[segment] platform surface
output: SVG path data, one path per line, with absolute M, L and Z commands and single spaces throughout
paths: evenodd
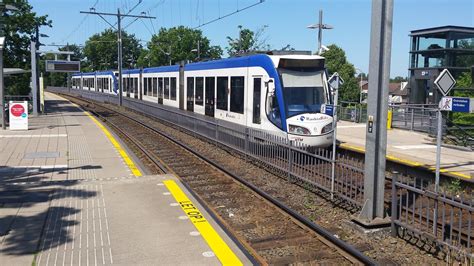
M 387 135 L 387 154 L 390 159 L 414 166 L 421 166 L 434 170 L 436 166 L 436 143 L 427 134 L 413 131 L 397 129 L 389 129 Z M 474 152 L 456 148 L 442 146 L 441 151 L 441 171 L 466 180 L 474 181 Z M 343 121 L 338 121 L 337 138 L 341 143 L 341 147 L 363 151 L 365 150 L 366 125 Z
M 222 259 L 205 237 L 188 217 L 166 184 L 172 182 L 203 214 L 207 221 L 231 250 L 226 256 L 234 255 L 245 265 L 252 264 L 248 258 L 186 190 L 173 175 L 146 175 L 138 176 L 132 171 L 111 141 L 96 123 L 87 114 L 64 99 L 52 94 L 46 94 L 46 115 L 30 118 L 30 131 L 16 131 L 0 130 L 0 265 L 30 265 L 34 262 L 38 265 L 102 265 L 109 264 L 132 265 L 221 265 Z

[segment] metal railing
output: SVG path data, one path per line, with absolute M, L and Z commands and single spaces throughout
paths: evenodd
M 296 143 L 290 142 L 284 134 L 280 135 L 235 124 L 161 105 L 131 98 L 123 97 L 123 106 L 147 115 L 158 118 L 185 129 L 202 137 L 230 148 L 241 153 L 247 157 L 258 161 L 294 182 L 298 182 L 306 186 L 310 186 L 331 194 L 337 199 L 343 199 L 353 207 L 360 208 L 363 202 L 363 175 L 364 171 L 363 162 L 356 161 L 345 155 L 337 155 L 336 161 L 332 161 L 332 151 L 325 149 L 315 149 Z M 90 91 L 71 90 L 70 93 L 100 102 L 118 104 L 118 97 L 114 95 L 98 93 Z M 50 87 L 49 91 L 62 92 L 69 92 L 63 89 Z M 335 163 L 335 169 L 334 180 L 332 180 L 332 163 Z
M 472 193 L 468 193 L 444 190 L 439 192 L 434 192 L 434 184 L 428 181 L 411 177 L 394 175 L 392 179 L 392 199 L 391 204 L 392 234 L 397 234 L 403 237 L 404 230 L 411 234 L 414 234 L 435 246 L 445 248 L 445 252 L 460 259 L 460 256 L 469 258 L 470 260 L 474 259 L 474 251 L 473 247 L 474 239 L 474 201 Z
M 364 178 L 364 162 L 337 153 L 336 161 L 332 161 L 332 155 L 331 151 L 323 149 L 312 150 L 307 147 L 289 142 L 286 137 L 272 134 L 267 132 L 229 123 L 211 118 L 149 102 L 124 97 L 123 106 L 152 117 L 156 117 L 187 130 L 192 133 L 241 153 L 250 160 L 257 161 L 279 173 L 291 182 L 297 182 L 305 186 L 316 188 L 325 193 L 333 195 L 335 200 L 346 203 L 359 210 L 363 206 Z M 398 177 L 396 175 L 392 177 L 392 193 L 391 202 L 392 232 L 408 232 L 421 238 L 429 238 L 438 246 L 446 248 L 473 259 L 472 251 L 474 208 L 473 195 L 463 196 L 453 196 L 446 192 L 435 193 L 432 189 L 433 185 L 425 180 L 408 177 Z M 118 96 L 87 91 L 71 90 L 72 94 L 77 95 L 100 102 L 118 103 Z M 68 92 L 67 90 L 56 88 L 50 88 L 51 92 Z M 335 169 L 334 180 L 332 180 L 332 163 L 335 163 Z
M 392 127 L 395 128 L 407 129 L 409 130 L 416 131 L 425 132 L 432 135 L 435 135 L 437 131 L 437 108 L 434 108 L 431 106 L 407 105 L 390 105 L 390 109 L 392 110 Z M 443 126 L 445 123 L 443 121 Z
M 354 105 L 344 106 L 342 105 L 337 107 L 338 113 L 338 118 L 341 120 L 345 121 L 349 121 L 357 123 L 365 123 L 367 120 L 367 107 L 363 105 L 359 104 L 358 105 Z

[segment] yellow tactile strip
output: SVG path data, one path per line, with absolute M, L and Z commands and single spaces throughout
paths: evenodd
M 422 163 L 406 159 L 395 157 L 397 156 L 390 155 L 386 155 L 386 158 L 390 161 L 396 162 L 399 163 L 412 167 L 419 167 L 428 169 L 432 171 L 435 171 L 435 167 L 429 167 Z M 446 169 L 440 169 L 440 172 L 446 174 L 456 177 L 469 180 L 473 178 L 472 177 L 466 174 L 460 173 L 461 172 L 450 171 Z M 355 146 L 343 143 L 339 145 L 340 147 L 362 153 L 365 153 L 365 149 L 358 146 Z
M 239 258 L 234 253 L 223 239 L 219 235 L 205 218 L 199 210 L 189 199 L 174 180 L 166 180 L 163 182 L 175 199 L 180 205 L 183 210 L 207 243 L 214 253 L 223 265 L 243 265 Z
M 130 158 L 127 153 L 121 146 L 119 143 L 106 127 L 101 123 L 93 116 L 89 113 L 89 112 L 85 111 L 84 112 L 89 118 L 93 120 L 98 127 L 103 131 L 106 136 L 107 137 L 123 159 L 125 163 L 132 173 L 133 175 L 138 176 L 142 176 L 141 172 Z

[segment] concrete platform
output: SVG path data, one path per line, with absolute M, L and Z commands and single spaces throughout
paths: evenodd
M 426 134 L 412 131 L 396 129 L 388 130 L 387 149 L 387 159 L 400 162 L 412 166 L 417 166 L 427 168 L 434 171 L 436 166 L 436 143 Z M 456 148 L 442 147 L 441 152 L 441 172 L 470 181 L 474 181 L 474 152 Z M 365 147 L 366 125 L 343 121 L 338 122 L 337 138 L 341 143 L 341 147 L 365 152 Z
M 47 114 L 30 119 L 30 130 L 16 132 L 0 130 L 0 265 L 59 265 L 95 265 L 114 264 L 129 265 L 133 264 L 152 265 L 220 265 L 230 261 L 247 265 L 252 264 L 245 254 L 210 217 L 174 176 L 166 175 L 149 176 L 136 174 L 95 122 L 84 112 L 58 96 L 47 94 L 46 101 Z M 193 223 L 193 218 L 186 213 L 175 196 L 176 191 L 181 191 L 205 218 L 206 222 L 216 234 L 209 239 L 207 231 L 203 231 Z M 176 185 L 174 192 L 167 186 L 171 182 Z M 221 247 L 215 248 L 218 242 Z

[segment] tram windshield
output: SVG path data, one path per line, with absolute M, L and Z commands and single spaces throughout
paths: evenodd
M 304 113 L 319 113 L 320 111 L 321 105 L 327 103 L 326 98 L 327 100 L 325 89 L 323 82 L 323 71 L 313 71 L 309 72 L 303 71 L 297 71 L 284 69 L 280 69 L 280 73 L 283 86 L 283 90 L 285 109 L 289 117 Z

